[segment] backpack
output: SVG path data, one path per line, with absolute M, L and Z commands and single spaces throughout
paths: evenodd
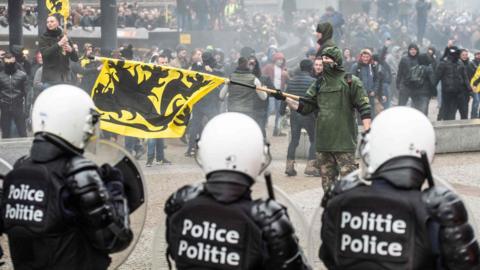
M 412 67 L 411 67 L 408 72 L 406 77 L 405 84 L 407 86 L 413 88 L 417 88 L 422 87 L 425 82 L 426 70 L 426 66 L 420 65 L 416 65 Z

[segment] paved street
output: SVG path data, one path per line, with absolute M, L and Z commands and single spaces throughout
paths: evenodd
M 165 218 L 163 211 L 164 204 L 169 195 L 183 185 L 199 182 L 203 180 L 202 172 L 193 158 L 183 157 L 187 146 L 177 139 L 167 139 L 166 158 L 172 161 L 173 165 L 155 165 L 149 168 L 145 168 L 145 156 L 139 162 L 144 171 L 148 189 L 148 201 L 147 216 L 144 229 L 138 244 L 127 261 L 120 269 L 168 269 L 165 257 L 164 232 L 162 228 Z M 306 160 L 298 160 L 296 166 L 299 175 L 295 177 L 288 177 L 284 175 L 286 152 L 288 141 L 288 137 L 269 137 L 273 161 L 269 168 L 272 173 L 274 184 L 288 195 L 294 206 L 288 210 L 299 234 L 301 243 L 306 253 L 313 262 L 316 269 L 322 269 L 321 264 L 317 258 L 319 244 L 320 212 L 314 217 L 315 211 L 318 207 L 323 194 L 320 178 L 308 177 L 303 176 Z M 436 156 L 433 166 L 433 172 L 439 178 L 447 180 L 467 201 L 477 224 L 480 224 L 480 210 L 477 206 L 480 201 L 480 174 L 477 173 L 480 162 L 480 153 L 464 153 L 441 155 Z M 266 189 L 262 182 L 258 181 L 254 188 L 254 197 L 266 197 Z M 8 261 L 8 247 L 3 236 L 2 246 L 6 253 L 5 258 L 7 265 L 1 269 L 12 269 Z M 140 210 L 133 215 L 132 222 L 138 229 L 140 224 L 138 216 L 142 214 Z M 277 190 L 277 198 L 283 203 L 287 203 L 284 196 Z M 129 251 L 119 254 L 115 254 L 115 258 L 121 257 Z M 114 259 L 114 265 L 119 263 L 118 259 Z M 156 248 L 154 251 L 154 243 L 156 243 Z
M 163 246 L 152 254 L 154 233 L 164 221 L 163 207 L 166 199 L 174 190 L 186 184 L 202 181 L 202 173 L 193 158 L 185 158 L 183 154 L 187 148 L 178 140 L 169 140 L 166 155 L 168 159 L 172 161 L 174 165 L 155 165 L 149 169 L 144 167 L 149 191 L 147 218 L 143 234 L 136 248 L 126 263 L 119 269 L 167 269 Z M 288 144 L 286 137 L 275 137 L 271 140 L 273 161 L 269 169 L 272 173 L 275 185 L 285 191 L 305 217 L 306 221 L 310 222 L 323 194 L 320 182 L 320 178 L 306 177 L 302 175 L 305 165 L 305 161 L 298 161 L 297 168 L 300 176 L 289 178 L 283 174 L 285 163 L 286 149 Z M 480 163 L 480 153 L 465 153 L 459 154 L 437 155 L 432 169 L 437 176 L 447 180 L 467 199 L 470 209 L 474 212 L 476 223 L 480 225 L 480 211 L 475 208 L 480 199 L 480 176 L 474 166 Z M 307 253 L 313 257 L 317 254 L 317 247 L 310 250 L 306 247 L 307 232 L 301 234 L 301 239 Z M 265 190 L 260 182 L 256 189 L 260 192 Z M 160 244 L 163 240 L 163 231 L 158 235 L 161 239 L 156 239 Z M 322 269 L 319 262 L 315 262 L 316 269 Z M 289 214 L 295 218 L 295 213 L 291 210 Z M 143 167 L 145 162 L 140 161 Z M 315 232 L 314 237 L 318 236 Z
M 148 188 L 148 200 L 147 217 L 144 229 L 138 244 L 127 261 L 120 269 L 168 269 L 166 264 L 163 226 L 165 218 L 163 211 L 164 203 L 170 194 L 183 185 L 202 181 L 203 177 L 202 172 L 193 158 L 184 157 L 186 146 L 178 140 L 167 140 L 166 157 L 174 163 L 170 165 L 156 165 L 146 169 L 144 158 L 139 161 L 144 171 Z M 288 143 L 288 137 L 271 137 L 270 141 L 273 160 L 269 168 L 272 173 L 274 184 L 286 193 L 295 206 L 295 209 L 290 208 L 289 213 L 295 224 L 305 251 L 312 260 L 316 269 L 323 269 L 317 257 L 318 248 L 320 244 L 319 235 L 319 219 L 320 211 L 314 218 L 314 213 L 318 206 L 323 193 L 320 178 L 302 176 L 306 161 L 299 160 L 296 167 L 300 175 L 291 178 L 284 175 L 286 150 Z M 438 177 L 446 180 L 466 199 L 475 218 L 476 224 L 480 224 L 480 210 L 477 206 L 480 201 L 480 176 L 477 172 L 480 161 L 480 153 L 458 153 L 460 154 L 437 155 L 434 161 L 433 168 L 434 174 Z M 266 196 L 264 184 L 259 180 L 254 187 L 254 197 Z M 8 247 L 3 236 L 2 246 L 6 252 L 5 260 L 8 262 Z M 132 223 L 138 226 L 140 223 L 137 216 L 141 214 L 140 210 L 135 213 Z M 277 196 L 282 203 L 287 203 L 278 191 Z M 7 263 L 4 269 L 12 269 L 11 265 Z M 120 257 L 124 254 L 118 254 L 114 257 Z M 310 226 L 313 218 L 314 226 Z M 314 228 L 309 233 L 309 227 Z M 154 250 L 154 241 L 157 249 Z

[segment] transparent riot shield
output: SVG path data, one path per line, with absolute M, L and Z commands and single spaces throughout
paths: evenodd
M 7 267 L 13 268 L 13 266 L 10 259 L 10 254 L 8 246 L 7 239 L 6 235 L 4 234 L 0 239 L 0 246 L 2 247 L 4 254 L 4 256 L 0 259 L 0 263 L 4 263 L 6 264 L 2 267 Z M 13 168 L 8 162 L 1 158 L 0 159 L 0 194 L 3 194 L 3 185 L 5 177 Z
M 319 253 L 320 247 L 322 243 L 321 234 L 320 235 L 322 225 L 321 220 L 323 212 L 323 208 L 319 206 L 314 212 L 312 219 L 310 220 L 310 224 L 308 233 L 309 237 L 308 238 L 307 253 L 310 261 L 312 262 L 316 269 L 327 269 L 323 264 L 319 258 Z M 474 195 L 474 191 L 471 195 L 467 195 L 468 192 L 463 192 L 458 190 L 444 179 L 437 176 L 433 176 L 435 185 L 442 186 L 447 188 L 460 195 L 466 206 L 468 212 L 470 224 L 474 227 L 477 239 L 479 239 L 477 224 L 476 220 L 480 220 L 480 214 L 476 211 L 472 211 L 475 207 L 480 201 L 480 194 Z M 422 189 L 429 188 L 426 180 Z M 368 185 L 370 182 L 366 181 L 364 182 Z
M 306 247 L 308 242 L 308 230 L 307 223 L 302 212 L 288 195 L 282 190 L 274 185 L 273 188 L 276 200 L 287 208 L 290 219 L 292 222 L 296 231 L 296 234 L 299 238 L 300 244 L 302 247 Z M 155 231 L 152 254 L 152 269 L 168 269 L 168 264 L 166 255 L 167 245 L 165 237 L 166 233 L 166 229 L 165 222 L 161 222 Z M 265 180 L 259 178 L 256 183 L 252 186 L 252 199 L 254 200 L 262 198 L 268 198 L 268 192 Z M 176 269 L 173 261 L 171 261 L 172 269 Z M 201 184 L 204 180 L 196 182 Z M 306 253 L 305 248 L 304 251 Z
M 1 158 L 0 159 L 0 189 L 3 188 L 3 180 L 6 175 L 13 167 L 6 161 Z
M 97 140 L 89 144 L 85 153 L 85 157 L 93 161 L 99 166 L 106 163 L 120 170 L 124 177 L 125 190 L 128 200 L 129 208 L 131 212 L 130 217 L 130 224 L 134 235 L 134 239 L 128 248 L 121 252 L 109 255 L 112 257 L 112 263 L 108 269 L 116 269 L 125 262 L 134 249 L 139 239 L 143 229 L 146 218 L 147 207 L 146 202 L 147 191 L 144 177 L 140 167 L 132 156 L 122 147 L 112 142 L 104 140 Z

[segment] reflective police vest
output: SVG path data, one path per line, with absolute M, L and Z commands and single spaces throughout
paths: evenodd
M 168 219 L 167 234 L 167 239 L 169 246 L 170 254 L 175 261 L 177 269 L 189 269 L 193 267 L 201 267 L 207 269 L 262 269 L 263 260 L 265 256 L 262 252 L 262 234 L 260 230 L 248 215 L 251 207 L 251 202 L 247 201 L 225 205 L 221 204 L 207 195 L 202 195 L 188 202 Z
M 413 191 L 386 189 L 388 190 L 378 189 L 368 186 L 360 186 L 334 197 L 328 204 L 322 219 L 322 243 L 321 257 L 330 254 L 334 265 L 340 269 L 431 269 L 434 260 L 432 256 L 429 236 L 426 227 L 428 217 L 425 207 L 421 201 L 421 191 Z

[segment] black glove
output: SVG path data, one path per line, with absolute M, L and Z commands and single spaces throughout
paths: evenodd
M 109 164 L 105 163 L 100 167 L 99 172 L 102 179 L 105 183 L 116 181 L 123 183 L 123 176 L 121 171 L 116 168 L 113 167 Z
M 269 95 L 275 98 L 275 99 L 280 100 L 282 101 L 286 99 L 287 98 L 283 95 L 281 90 L 276 90 L 276 93 L 272 93 Z
M 124 179 L 122 174 L 120 170 L 117 169 L 106 163 L 101 166 L 99 170 L 100 174 L 101 177 L 104 182 L 107 189 L 113 197 L 114 196 L 123 196 L 125 192 L 124 187 L 123 181 Z

